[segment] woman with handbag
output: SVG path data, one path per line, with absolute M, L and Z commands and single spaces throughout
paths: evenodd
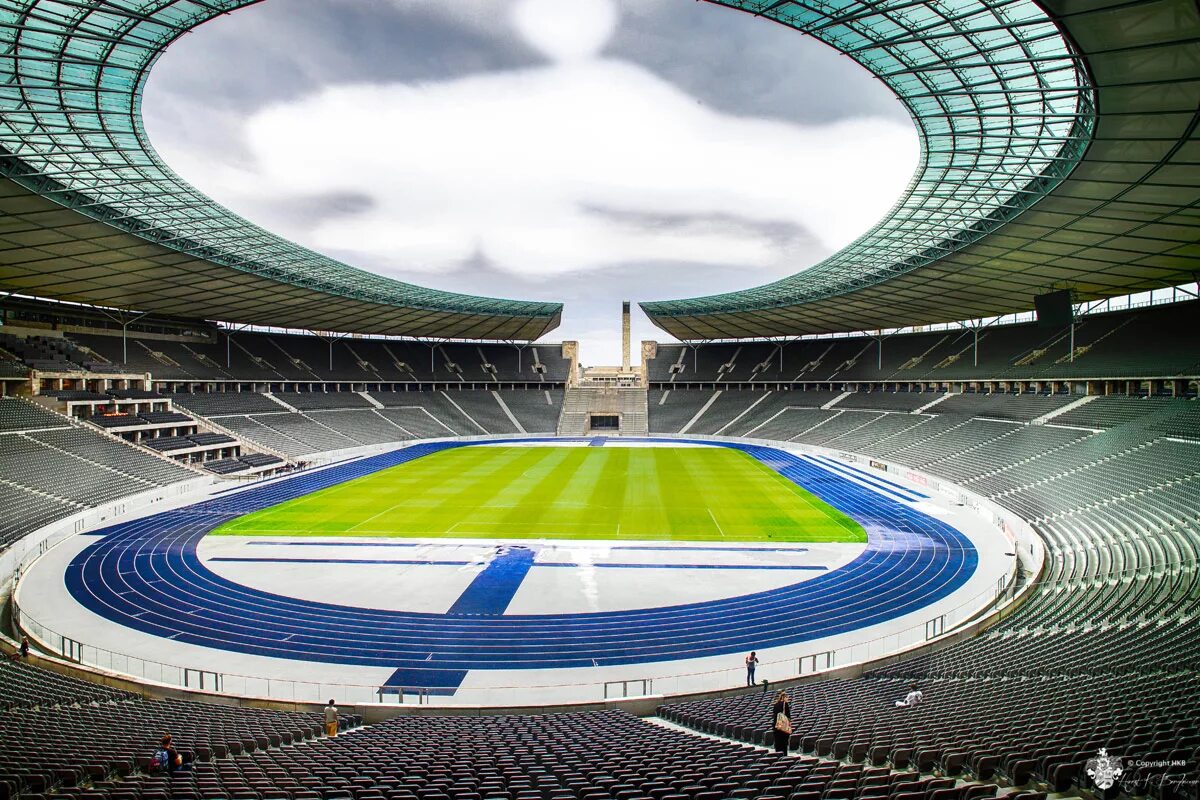
M 789 752 L 790 738 L 792 731 L 792 726 L 790 720 L 790 704 L 788 696 L 785 691 L 780 691 L 777 696 L 772 711 L 774 746 L 775 752 L 785 754 Z

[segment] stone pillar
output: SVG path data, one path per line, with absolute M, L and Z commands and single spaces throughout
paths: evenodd
M 623 301 L 622 306 L 622 372 L 630 372 L 631 351 L 631 305 L 630 301 Z

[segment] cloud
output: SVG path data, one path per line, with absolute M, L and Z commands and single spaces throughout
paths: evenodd
M 259 112 L 246 121 L 246 142 L 256 168 L 252 183 L 258 197 L 363 193 L 373 201 L 363 213 L 339 215 L 293 233 L 310 246 L 363 256 L 388 254 L 396 268 L 435 274 L 481 253 L 506 273 L 547 276 L 628 262 L 664 259 L 771 269 L 789 250 L 762 226 L 799 226 L 814 232 L 827 248 L 845 245 L 882 215 L 904 188 L 917 152 L 912 129 L 888 120 L 849 120 L 814 128 L 715 113 L 649 72 L 621 61 L 591 60 L 429 83 L 339 86 Z M 202 188 L 224 197 L 232 185 L 209 185 L 208 174 L 196 177 Z M 645 220 L 671 216 L 673 224 L 647 224 Z
M 610 0 L 572 0 L 569 4 L 558 0 L 523 0 L 514 7 L 512 18 L 517 31 L 527 43 L 548 58 L 555 61 L 572 61 L 596 56 L 610 39 L 616 28 L 618 17 L 617 6 Z

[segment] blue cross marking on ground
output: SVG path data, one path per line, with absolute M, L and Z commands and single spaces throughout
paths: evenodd
M 499 615 L 504 613 L 534 563 L 535 553 L 532 549 L 520 546 L 498 547 L 496 554 L 459 597 L 447 613 L 454 615 Z

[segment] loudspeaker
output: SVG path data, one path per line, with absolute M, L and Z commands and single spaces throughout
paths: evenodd
M 1035 296 L 1034 303 L 1038 324 L 1043 327 L 1063 328 L 1069 326 L 1073 320 L 1072 292 L 1068 289 Z

